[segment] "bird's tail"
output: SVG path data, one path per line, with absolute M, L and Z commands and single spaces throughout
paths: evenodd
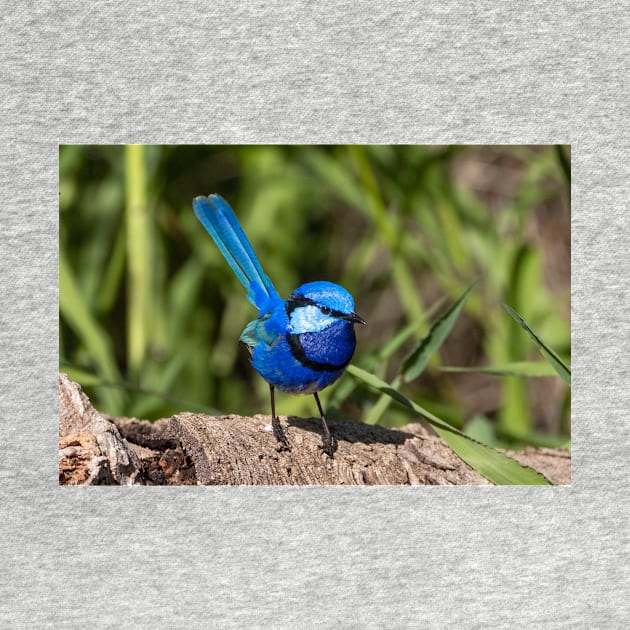
M 265 275 L 255 254 L 233 211 L 227 202 L 220 195 L 213 194 L 208 197 L 198 196 L 193 201 L 193 208 L 197 217 L 210 234 L 230 266 L 240 281 L 247 290 L 249 301 L 261 311 L 266 311 L 272 301 L 280 300 L 278 293 L 269 278 Z

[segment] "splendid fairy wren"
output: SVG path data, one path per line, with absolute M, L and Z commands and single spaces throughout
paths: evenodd
M 235 274 L 248 292 L 248 299 L 258 310 L 258 317 L 246 326 L 240 338 L 249 350 L 252 365 L 270 386 L 273 431 L 282 448 L 288 450 L 289 446 L 286 434 L 276 415 L 274 393 L 275 389 L 294 394 L 313 394 L 321 417 L 323 434 L 322 450 L 332 458 L 338 444 L 329 431 L 318 395 L 319 391 L 335 382 L 343 373 L 351 359 L 356 346 L 354 325 L 367 323 L 354 312 L 354 301 L 349 292 L 339 285 L 325 281 L 309 282 L 298 287 L 286 300 L 282 300 L 270 280 L 264 273 L 252 248 L 229 204 L 219 195 L 213 194 L 208 197 L 199 196 L 192 201 L 195 214 L 210 234 Z

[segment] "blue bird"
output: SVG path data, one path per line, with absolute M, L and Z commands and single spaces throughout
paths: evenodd
M 290 450 L 286 435 L 275 412 L 274 389 L 294 394 L 313 394 L 321 417 L 323 434 L 322 450 L 331 458 L 337 447 L 336 440 L 330 433 L 318 395 L 319 391 L 335 382 L 343 373 L 351 359 L 356 345 L 354 325 L 367 323 L 354 312 L 354 300 L 350 293 L 339 285 L 325 281 L 309 282 L 298 287 L 286 300 L 282 300 L 269 278 L 265 275 L 249 242 L 229 204 L 219 195 L 213 194 L 208 197 L 198 196 L 193 201 L 194 212 L 213 239 L 233 271 L 248 292 L 247 298 L 258 309 L 258 316 L 246 326 L 239 338 L 249 350 L 251 364 L 270 386 L 270 391 L 273 431 L 283 450 Z

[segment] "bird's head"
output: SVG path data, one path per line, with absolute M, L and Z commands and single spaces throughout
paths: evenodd
M 331 282 L 323 281 L 317 281 L 304 284 L 294 291 L 286 301 L 286 308 L 290 326 L 295 333 L 318 332 L 341 320 L 346 322 L 365 324 L 366 322 L 354 312 L 354 300 L 350 293 L 342 287 Z

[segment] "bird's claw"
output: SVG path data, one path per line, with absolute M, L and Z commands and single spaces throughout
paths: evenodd
M 291 451 L 291 450 L 286 433 L 278 418 L 273 417 L 272 422 L 272 427 L 274 435 L 279 443 L 277 449 L 278 452 Z
M 326 454 L 332 459 L 334 454 L 338 447 L 338 443 L 336 439 L 332 435 L 328 435 L 323 437 L 322 444 L 319 448 L 321 448 L 324 452 Z

